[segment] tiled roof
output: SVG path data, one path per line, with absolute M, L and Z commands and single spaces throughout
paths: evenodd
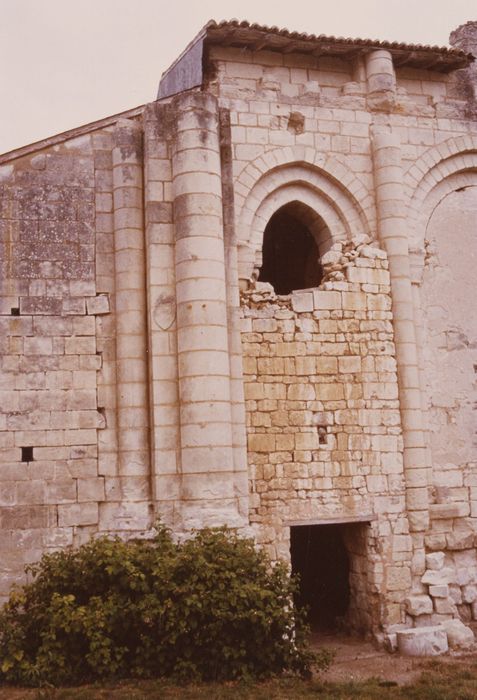
M 199 34 L 207 45 L 221 45 L 256 50 L 263 49 L 286 53 L 296 52 L 319 56 L 324 55 L 351 58 L 374 49 L 385 49 L 391 52 L 396 66 L 404 65 L 446 72 L 467 66 L 475 58 L 470 54 L 453 48 L 364 39 L 357 39 L 302 33 L 279 28 L 275 26 L 269 27 L 244 21 L 232 20 L 217 22 L 211 19 Z

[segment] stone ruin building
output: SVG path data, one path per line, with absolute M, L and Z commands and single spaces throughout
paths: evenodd
M 477 68 L 477 22 L 469 22 L 450 34 L 451 48 L 307 35 L 235 21 L 209 22 L 162 77 L 156 101 L 0 156 L 1 309 L 0 494 L 0 594 L 5 599 L 12 584 L 23 581 L 23 567 L 45 551 L 79 544 L 98 533 L 147 536 L 158 516 L 180 536 L 197 527 L 226 524 L 252 536 L 275 558 L 289 559 L 302 578 L 302 594 L 312 608 L 327 609 L 329 619 L 393 644 L 396 630 L 430 652 L 446 642 L 457 619 L 470 625 L 477 617 L 477 452 L 475 415 L 477 356 Z

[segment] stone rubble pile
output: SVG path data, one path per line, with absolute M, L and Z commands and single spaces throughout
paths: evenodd
M 329 250 L 319 259 L 324 273 L 318 288 L 327 289 L 342 289 L 338 287 L 333 287 L 333 283 L 341 282 L 379 284 L 389 281 L 371 278 L 372 273 L 363 271 L 361 275 L 357 276 L 350 274 L 350 269 L 354 267 L 387 269 L 388 265 L 386 254 L 367 234 L 359 234 L 349 240 L 334 243 Z M 282 308 L 291 308 L 291 295 L 278 295 L 270 283 L 256 280 L 260 271 L 255 270 L 254 275 L 249 282 L 248 290 L 241 290 L 241 300 L 243 305 L 248 308 L 258 308 L 264 304 L 273 303 Z M 297 295 L 294 291 L 292 295 Z
M 475 643 L 474 633 L 459 617 L 460 609 L 458 609 L 456 601 L 472 604 L 473 619 L 476 619 L 477 586 L 465 585 L 460 588 L 459 583 L 462 579 L 462 570 L 446 561 L 446 556 L 443 551 L 428 553 L 425 558 L 426 569 L 421 578 L 421 583 L 427 592 L 408 596 L 405 601 L 406 613 L 413 618 L 414 629 L 400 629 L 388 635 L 387 648 L 393 651 L 398 650 L 405 655 L 416 656 L 438 655 L 450 650 L 468 650 L 473 648 Z
M 290 295 L 277 295 L 274 290 L 273 286 L 269 283 L 252 280 L 249 285 L 249 289 L 241 291 L 241 302 L 244 307 L 249 308 L 258 308 L 265 304 L 273 303 L 282 308 L 291 308 L 291 299 Z
M 343 281 L 347 279 L 346 272 L 347 268 L 354 264 L 357 258 L 377 259 L 386 260 L 386 253 L 375 245 L 377 244 L 366 234 L 360 234 L 347 241 L 339 241 L 333 244 L 328 252 L 321 257 L 321 263 L 323 270 L 323 276 L 322 283 L 333 281 Z

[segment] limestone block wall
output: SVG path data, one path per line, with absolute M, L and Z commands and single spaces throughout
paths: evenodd
M 439 263 L 445 271 L 449 254 L 450 273 L 437 296 L 434 289 L 440 286 L 433 263 L 432 211 L 451 193 L 470 200 L 477 163 L 477 126 L 472 91 L 459 92 L 458 83 L 475 80 L 472 68 L 450 75 L 430 70 L 394 66 L 386 52 L 376 52 L 376 56 L 347 61 L 329 57 L 212 47 L 209 54 L 215 65 L 207 88 L 217 94 L 222 107 L 230 108 L 236 218 L 239 258 L 239 275 L 244 284 L 261 265 L 261 247 L 265 225 L 276 208 L 295 200 L 309 205 L 329 227 L 328 240 L 317 241 L 322 256 L 334 242 L 365 233 L 382 241 L 389 255 L 398 367 L 400 410 L 403 429 L 407 503 L 413 547 L 411 567 L 414 590 L 422 594 L 426 552 L 447 550 L 451 557 L 456 545 L 469 553 L 475 542 L 476 525 L 473 511 L 475 464 L 472 448 L 474 388 L 472 351 L 475 322 L 470 311 L 454 331 L 449 299 L 464 310 L 471 274 L 458 274 L 459 241 L 466 241 L 469 252 L 476 244 L 471 239 L 473 205 L 468 206 L 465 225 L 462 212 L 454 221 L 448 216 L 441 237 L 448 236 Z M 445 348 L 457 338 L 464 347 L 450 370 Z M 439 373 L 449 367 L 449 387 L 444 401 L 439 386 Z M 463 268 L 474 259 L 469 255 Z
M 477 220 L 477 189 L 470 180 L 468 187 L 464 187 L 445 196 L 434 210 L 427 227 L 425 243 L 426 253 L 423 266 L 421 292 L 424 333 L 427 341 L 423 349 L 423 374 L 429 414 L 429 443 L 432 462 L 432 481 L 431 530 L 425 539 L 429 551 L 446 551 L 444 583 L 449 584 L 450 599 L 444 606 L 454 613 L 456 608 L 462 620 L 476 619 L 477 581 L 475 548 L 477 526 L 476 493 L 477 444 L 470 437 L 475 431 L 477 344 L 477 317 L 473 297 L 475 256 L 470 253 L 475 243 L 475 224 Z M 462 249 L 470 252 L 462 256 Z
M 127 120 L 65 139 L 12 160 L 1 167 L 1 336 L 0 469 L 1 577 L 0 596 L 5 598 L 13 581 L 22 581 L 24 564 L 38 560 L 43 551 L 82 543 L 97 532 L 148 532 L 154 517 L 151 507 L 148 428 L 147 343 L 145 332 L 145 256 L 144 252 L 142 132 L 139 123 Z
M 310 523 L 366 521 L 370 523 L 355 541 L 350 533 L 348 545 L 352 562 L 353 605 L 351 623 L 368 630 L 383 621 L 381 606 L 385 606 L 384 621 L 389 625 L 405 621 L 401 603 L 410 584 L 411 541 L 406 514 L 402 441 L 388 268 L 385 252 L 367 247 L 376 257 L 359 257 L 346 270 L 346 281 L 325 282 L 320 288 L 295 292 L 289 297 L 276 297 L 269 284 L 259 283 L 242 293 L 244 374 L 247 420 L 250 490 L 250 519 L 259 542 L 275 557 L 289 558 L 289 526 Z
M 344 58 L 212 45 L 207 48 L 204 86 L 58 138 L 2 160 L 0 167 L 1 324 L 0 421 L 0 596 L 45 549 L 79 543 L 96 532 L 146 533 L 158 514 L 179 534 L 205 524 L 252 525 L 258 541 L 274 556 L 289 557 L 289 527 L 294 524 L 348 519 L 347 546 L 351 558 L 353 598 L 350 622 L 359 629 L 402 623 L 418 625 L 458 615 L 465 619 L 476 614 L 477 456 L 471 438 L 475 421 L 475 316 L 473 308 L 477 151 L 474 68 L 454 74 L 394 65 L 390 51 L 379 50 Z M 292 204 L 316 241 L 325 274 L 321 287 L 279 297 L 258 282 L 264 231 L 276 210 Z
M 14 580 L 21 578 L 24 564 L 38 559 L 44 549 L 61 547 L 78 542 L 86 533 L 97 529 L 100 521 L 100 504 L 106 499 L 106 473 L 98 463 L 99 444 L 98 435 L 106 431 L 108 406 L 97 392 L 98 377 L 105 388 L 109 382 L 102 357 L 112 331 L 106 319 L 109 313 L 110 273 L 105 258 L 95 267 L 97 247 L 102 251 L 104 243 L 101 219 L 111 209 L 111 196 L 107 193 L 108 165 L 103 159 L 104 133 L 80 138 L 21 159 L 2 167 L 0 177 L 1 215 L 1 329 L 0 476 L 0 596 L 5 596 Z M 100 231 L 95 233 L 96 215 Z
M 473 303 L 475 255 L 462 255 L 462 249 L 471 251 L 474 243 L 477 218 L 477 187 L 470 186 L 448 194 L 434 210 L 426 231 L 426 256 L 423 269 L 421 294 L 425 332 L 428 340 L 423 350 L 423 360 L 429 406 L 430 441 L 433 469 L 433 484 L 438 502 L 450 496 L 453 502 L 461 504 L 461 513 L 472 518 L 477 516 L 472 480 L 477 459 L 477 443 L 467 438 L 475 425 L 477 346 L 477 311 Z M 456 237 L 461 243 L 456 247 Z
M 245 418 L 241 373 L 240 334 L 237 326 L 238 290 L 232 229 L 226 229 L 222 192 L 223 153 L 217 99 L 201 94 L 177 98 L 172 105 L 150 105 L 143 114 L 111 120 L 102 128 L 90 128 L 83 136 L 58 137 L 56 143 L 14 157 L 0 168 L 1 183 L 2 347 L 0 423 L 1 469 L 2 586 L 0 594 L 5 597 L 13 580 L 22 580 L 24 564 L 38 559 L 45 549 L 78 544 L 98 532 L 115 532 L 128 536 L 147 533 L 158 515 L 180 534 L 205 525 L 245 526 L 248 512 Z

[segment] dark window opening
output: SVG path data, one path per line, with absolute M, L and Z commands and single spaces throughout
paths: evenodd
M 17 307 L 12 307 L 11 310 L 11 315 L 14 316 L 20 316 L 20 309 Z
M 295 602 L 299 607 L 308 609 L 308 621 L 313 631 L 330 632 L 338 629 L 349 608 L 350 598 L 350 566 L 348 554 L 343 541 L 343 525 L 311 525 L 290 527 L 292 573 L 300 575 L 299 590 Z
M 21 450 L 21 461 L 24 462 L 29 462 L 33 461 L 34 457 L 33 456 L 33 449 L 32 445 L 27 447 L 22 447 Z
M 260 272 L 259 281 L 268 282 L 273 286 L 276 293 L 283 295 L 289 294 L 294 290 L 304 289 L 318 286 L 322 277 L 322 270 L 320 265 L 318 248 L 314 238 L 307 226 L 293 213 L 294 205 L 287 205 L 280 209 L 272 216 L 265 229 L 263 244 L 263 262 Z

